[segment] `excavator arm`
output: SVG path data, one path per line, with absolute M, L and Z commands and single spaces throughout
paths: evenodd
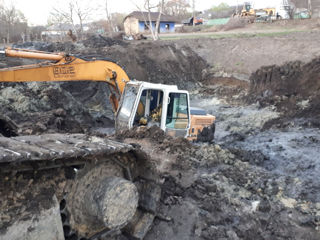
M 118 108 L 119 102 L 125 86 L 129 79 L 125 71 L 118 64 L 105 60 L 98 60 L 94 59 L 90 60 L 86 60 L 63 53 L 53 53 L 30 50 L 7 48 L 7 49 L 0 51 L 0 54 L 3 54 L 8 57 L 13 57 L 34 59 L 43 60 L 49 60 L 47 61 L 36 64 L 0 69 L 0 82 L 32 82 L 36 81 L 43 82 L 49 82 L 64 81 L 68 82 L 75 81 L 99 81 L 106 82 L 108 85 L 110 90 L 110 94 L 109 98 L 113 108 L 113 111 L 116 112 Z

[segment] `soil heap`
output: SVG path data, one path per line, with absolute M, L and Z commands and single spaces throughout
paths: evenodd
M 285 120 L 288 121 L 293 118 L 306 118 L 309 126 L 320 127 L 318 120 L 320 116 L 320 111 L 319 107 L 320 99 L 320 58 L 316 58 L 306 64 L 299 61 L 289 62 L 280 66 L 273 65 L 260 68 L 250 76 L 250 85 L 249 98 L 251 102 L 258 101 L 263 107 L 271 104 L 277 106 L 278 110 L 285 113 Z

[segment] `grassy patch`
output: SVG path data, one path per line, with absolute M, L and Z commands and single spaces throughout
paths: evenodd
M 243 38 L 264 37 L 272 37 L 281 36 L 293 33 L 302 32 L 307 31 L 305 30 L 286 30 L 284 31 L 267 32 L 253 33 L 204 33 L 196 34 L 198 33 L 185 34 L 177 35 L 177 34 L 170 36 L 171 35 L 161 36 L 160 37 L 161 40 L 171 40 L 188 39 L 209 38 L 213 39 L 232 38 Z

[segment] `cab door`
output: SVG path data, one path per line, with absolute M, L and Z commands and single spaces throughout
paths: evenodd
M 130 84 L 128 83 L 125 87 L 123 94 L 122 94 L 115 120 L 116 131 L 130 129 L 132 126 L 132 120 L 134 116 L 135 110 L 137 104 L 137 100 L 140 88 L 140 85 L 136 84 Z
M 162 117 L 161 119 L 162 114 L 163 98 L 163 92 L 161 89 L 143 88 L 141 93 L 140 96 L 139 103 L 135 111 L 136 111 L 132 126 L 145 126 L 149 127 L 153 126 L 157 126 L 161 128 L 162 122 Z
M 189 96 L 188 92 L 184 91 L 180 91 L 178 92 L 170 92 L 168 93 L 166 113 L 164 117 L 165 117 L 165 130 L 168 135 L 179 137 L 187 137 L 189 131 L 190 125 L 190 117 L 189 100 Z

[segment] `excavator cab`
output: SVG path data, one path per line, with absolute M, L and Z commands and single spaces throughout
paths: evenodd
M 189 95 L 187 91 L 178 90 L 177 86 L 171 85 L 156 84 L 134 81 L 130 81 L 126 85 L 120 101 L 119 107 L 116 116 L 116 131 L 129 129 L 135 126 L 157 126 L 164 130 L 168 135 L 175 136 L 187 137 L 190 126 L 190 118 Z

